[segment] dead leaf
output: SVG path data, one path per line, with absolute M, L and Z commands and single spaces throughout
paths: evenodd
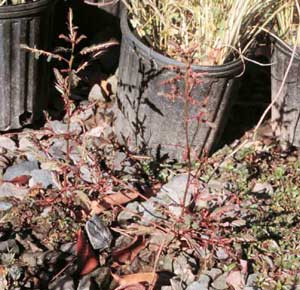
M 146 289 L 145 286 L 139 283 L 138 284 L 126 286 L 127 287 L 121 289 L 125 290 L 144 290 Z
M 147 283 L 150 285 L 150 289 L 154 289 L 153 288 L 157 280 L 158 276 L 155 272 L 146 272 L 142 273 L 139 273 L 126 275 L 120 276 L 117 275 L 112 273 L 111 274 L 114 279 L 119 285 L 115 290 L 126 289 L 126 287 L 136 285 L 140 283 Z
M 240 271 L 231 271 L 227 277 L 226 279 L 226 283 L 234 288 L 234 290 L 243 290 L 245 285 L 244 277 Z
M 90 205 L 91 215 L 98 215 L 102 213 L 107 209 L 98 203 L 100 202 L 93 200 L 95 201 L 91 201 Z
M 135 236 L 135 237 L 130 244 L 125 247 L 113 251 L 112 255 L 114 259 L 120 263 L 132 262 L 134 260 L 141 250 L 143 250 L 146 246 L 146 242 L 144 236 Z
M 91 272 L 96 268 L 98 267 L 99 263 L 99 262 L 92 248 L 86 239 L 84 234 L 80 228 L 77 233 L 77 239 L 76 250 L 78 262 L 79 271 L 80 275 L 85 275 Z
M 28 182 L 31 177 L 30 175 L 20 175 L 22 176 L 18 176 L 9 181 L 9 182 L 14 184 L 16 185 L 23 186 L 27 184 L 28 184 Z
M 117 193 L 104 196 L 103 200 L 107 203 L 112 206 L 125 204 L 135 199 L 139 196 L 138 193 L 134 192 L 119 192 Z

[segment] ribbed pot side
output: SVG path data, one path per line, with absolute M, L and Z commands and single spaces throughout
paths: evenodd
M 119 68 L 119 80 L 116 115 L 115 130 L 119 140 L 128 144 L 130 148 L 148 154 L 154 155 L 167 153 L 172 158 L 182 161 L 186 147 L 184 120 L 186 115 L 184 109 L 184 101 L 178 99 L 174 101 L 167 97 L 171 87 L 163 82 L 177 76 L 173 69 L 166 69 L 171 66 L 185 68 L 183 64 L 155 52 L 146 46 L 133 35 L 128 26 L 126 11 L 123 9 L 121 18 L 122 40 Z M 201 73 L 201 82 L 195 86 L 192 95 L 197 104 L 189 105 L 189 118 L 196 116 L 202 108 L 203 100 L 208 96 L 205 117 L 209 122 L 203 123 L 195 118 L 190 122 L 188 134 L 193 152 L 200 153 L 204 151 L 211 152 L 221 136 L 228 114 L 234 89 L 235 77 L 241 73 L 243 64 L 238 60 L 225 65 L 213 67 L 193 66 L 193 72 Z M 184 83 L 179 80 L 178 85 L 181 97 L 183 97 Z
M 279 42 L 276 42 L 274 46 L 272 57 L 271 77 L 272 93 L 272 99 L 276 99 L 274 106 L 272 108 L 272 123 L 273 129 L 276 135 L 281 141 L 289 143 L 300 148 L 300 78 L 300 49 L 298 49 L 293 61 L 293 63 L 287 76 L 285 83 L 282 84 L 287 69 L 291 60 L 292 53 L 289 49 Z M 279 96 L 277 97 L 279 91 L 282 85 L 283 85 L 282 90 Z
M 41 0 L 36 2 L 24 4 L 0 7 L 0 111 L 0 131 L 20 128 L 25 125 L 30 124 L 41 118 L 43 110 L 46 108 L 48 100 L 49 76 L 49 66 L 45 59 L 41 58 L 37 61 L 34 55 L 20 48 L 20 44 L 26 44 L 31 47 L 48 50 L 51 43 L 53 16 L 53 6 L 55 1 L 51 0 Z

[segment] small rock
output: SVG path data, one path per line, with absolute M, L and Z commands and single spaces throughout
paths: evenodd
M 13 140 L 9 138 L 4 136 L 0 136 L 0 147 L 4 148 L 8 150 L 12 151 L 16 150 L 16 145 L 14 141 Z
M 106 100 L 104 96 L 101 88 L 100 85 L 96 84 L 95 84 L 90 91 L 88 96 L 88 100 L 91 102 L 97 101 L 106 102 Z
M 246 287 L 247 286 L 251 287 L 256 286 L 256 282 L 259 275 L 260 274 L 255 273 L 254 274 L 250 274 L 247 279 L 246 283 Z
M 65 159 L 65 153 L 67 149 L 67 144 L 66 140 L 62 139 L 56 139 L 58 138 L 54 139 L 48 151 L 49 154 L 54 158 L 58 160 L 61 159 Z M 43 166 L 42 168 L 44 168 Z
M 60 251 L 65 252 L 63 253 L 68 253 L 74 255 L 76 254 L 76 243 L 72 242 L 67 242 L 69 243 L 62 244 L 60 247 Z
M 143 217 L 141 221 L 143 224 L 148 225 L 149 223 L 150 222 L 159 220 L 164 219 L 166 219 L 166 217 L 158 210 L 156 204 L 155 206 L 155 202 L 160 203 L 161 201 L 154 197 L 152 197 L 148 199 L 148 200 L 141 203 L 140 203 L 138 211 L 143 215 Z
M 14 197 L 19 199 L 23 199 L 27 195 L 28 191 L 28 189 L 20 188 L 15 185 L 11 183 L 6 183 L 6 182 L 0 185 L 0 199 L 7 197 Z
M 59 277 L 49 284 L 48 289 L 51 290 L 75 290 L 75 286 L 72 277 L 71 277 L 67 275 L 62 275 L 64 276 Z
M 45 218 L 49 217 L 49 215 L 53 209 L 52 206 L 48 206 L 46 207 L 45 207 L 40 215 L 41 217 Z
M 121 223 L 127 222 L 127 221 L 131 219 L 136 215 L 133 213 L 140 213 L 139 210 L 140 202 L 132 202 L 128 204 L 127 204 L 125 209 L 121 211 L 117 218 L 118 222 Z
M 47 123 L 47 126 L 51 128 L 56 134 L 64 134 L 66 133 L 79 134 L 83 131 L 82 130 L 81 126 L 77 123 L 71 123 L 69 133 L 68 130 L 68 125 L 60 121 L 56 120 L 55 120 Z
M 226 279 L 228 275 L 228 273 L 225 273 L 223 274 L 216 278 L 217 279 L 212 282 L 212 285 L 215 289 L 220 290 L 228 289 L 227 282 L 226 284 Z
M 72 123 L 77 122 L 85 121 L 92 117 L 94 114 L 93 109 L 91 108 L 84 108 L 84 104 L 81 104 L 81 109 L 83 109 L 79 111 L 79 114 L 77 114 L 71 117 L 71 121 Z
M 267 183 L 256 183 L 252 189 L 251 191 L 252 193 L 263 194 L 273 194 L 274 192 L 274 190 L 271 184 Z
M 0 253 L 9 253 L 18 254 L 20 251 L 19 247 L 17 243 L 14 239 L 8 239 L 8 240 L 0 242 Z
M 29 186 L 32 187 L 39 185 L 43 187 L 42 188 L 54 187 L 55 186 L 55 182 L 54 184 L 53 179 L 50 171 L 48 170 L 41 169 L 37 169 L 30 172 L 32 177 L 29 182 Z
M 31 175 L 31 172 L 36 169 L 39 169 L 39 166 L 37 161 L 26 161 L 19 164 L 14 165 L 10 167 L 8 167 L 3 177 L 4 180 L 9 181 L 17 177 L 24 175 Z
M 13 206 L 10 202 L 8 202 L 0 201 L 0 211 L 6 211 L 10 210 Z
M 123 164 L 127 157 L 126 153 L 118 151 L 118 152 L 115 153 L 113 162 L 113 166 L 114 170 L 119 171 L 121 171 L 123 169 L 124 165 L 125 164 Z
M 20 136 L 19 139 L 19 145 L 18 149 L 21 151 L 27 151 L 32 149 L 36 149 L 36 146 L 32 140 L 31 140 L 29 136 Z
M 182 211 L 181 205 L 183 201 L 185 191 L 188 179 L 188 175 L 187 174 L 184 174 L 173 177 L 167 184 L 165 184 L 157 194 L 157 198 L 165 198 L 166 195 L 170 198 L 171 202 L 169 206 L 169 210 L 176 216 L 180 216 Z M 185 202 L 185 206 L 188 206 L 190 204 L 195 187 L 193 180 L 192 178 L 190 182 L 190 183 Z
M 185 286 L 182 282 L 178 277 L 173 277 L 175 278 L 170 279 L 170 283 L 172 287 L 173 290 L 182 290 L 186 287 Z
M 219 260 L 225 260 L 229 257 L 228 253 L 223 249 L 225 248 L 218 248 L 216 252 L 216 255 Z
M 80 177 L 85 181 L 89 183 L 93 183 L 95 181 L 93 176 L 92 175 L 91 168 L 89 166 L 85 165 L 84 165 L 80 167 Z
M 222 274 L 222 270 L 217 268 L 212 268 L 211 270 L 205 271 L 205 274 L 209 276 L 212 280 L 214 280 L 219 276 Z
M 210 277 L 204 274 L 201 274 L 198 280 L 190 284 L 186 289 L 187 290 L 207 290 L 209 288 L 209 284 L 211 279 Z
M 83 276 L 80 280 L 78 285 L 77 290 L 85 290 L 104 289 L 108 289 L 108 287 L 107 287 L 110 282 L 110 273 L 109 269 L 104 267 L 105 268 L 99 268 L 87 275 Z
M 26 265 L 30 267 L 35 267 L 38 265 L 40 266 L 44 264 L 44 260 L 45 254 L 42 252 L 38 252 L 32 253 L 34 252 L 27 251 L 21 255 L 20 260 Z
M 112 241 L 112 237 L 111 233 L 108 228 L 103 223 L 100 218 L 96 215 L 95 215 L 86 223 L 85 227 L 86 231 L 92 246 L 95 249 L 100 250 L 100 251 L 110 247 Z
M 193 273 L 197 264 L 195 260 L 194 261 L 190 261 L 190 257 L 186 255 L 182 254 L 181 254 L 174 260 L 173 265 L 174 273 L 179 277 L 181 278 L 179 279 L 187 284 L 188 284 L 192 283 L 195 279 L 195 275 Z

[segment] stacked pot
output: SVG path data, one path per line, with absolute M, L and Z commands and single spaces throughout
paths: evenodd
M 53 17 L 53 8 L 55 0 L 41 0 L 39 1 L 16 5 L 4 6 L 0 6 L 0 113 L 0 131 L 12 129 L 17 129 L 27 124 L 30 124 L 41 118 L 43 111 L 47 107 L 49 82 L 49 69 L 46 60 L 42 60 L 36 61 L 33 55 L 20 48 L 21 43 L 33 47 L 48 50 L 51 44 L 51 40 Z

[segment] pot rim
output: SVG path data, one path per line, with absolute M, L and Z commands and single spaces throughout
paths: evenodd
M 12 5 L 0 6 L 0 19 L 15 18 L 24 17 L 36 14 L 46 9 L 51 5 L 53 5 L 58 1 L 56 0 L 38 0 L 34 2 Z
M 289 45 L 287 42 L 282 40 L 280 41 L 276 39 L 275 38 L 274 44 L 277 49 L 285 55 L 290 57 L 292 55 L 293 47 L 294 46 Z M 299 45 L 296 49 L 296 51 L 294 59 L 300 61 L 300 49 Z
M 170 57 L 164 55 L 147 46 L 137 37 L 134 34 L 131 30 L 128 24 L 128 10 L 124 7 L 121 13 L 121 28 L 123 36 L 134 43 L 136 48 L 138 48 L 146 53 L 149 57 L 153 57 L 156 61 L 157 60 L 163 64 L 171 66 L 184 67 L 185 65 L 184 63 Z M 219 76 L 221 77 L 225 75 L 236 75 L 240 74 L 243 70 L 242 62 L 241 58 L 238 58 L 229 62 L 225 64 L 219 65 L 203 66 L 205 65 L 192 65 L 192 69 L 196 72 L 200 72 L 207 73 L 212 76 Z

